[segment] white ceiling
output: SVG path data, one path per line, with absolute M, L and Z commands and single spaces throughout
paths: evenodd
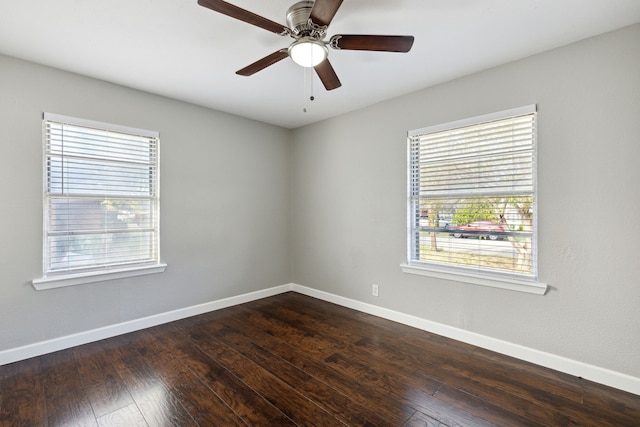
M 635 23 L 640 22 L 640 0 L 345 0 L 329 28 L 328 34 L 395 34 L 416 36 L 410 53 L 390 53 L 330 50 L 329 58 L 342 83 L 340 88 L 327 93 L 315 74 L 296 65 L 288 58 L 250 77 L 237 76 L 235 71 L 289 44 L 292 40 L 201 7 L 193 0 L 0 0 L 0 53 L 289 128 L 295 128 L 423 88 Z M 230 0 L 234 4 L 284 25 L 286 10 L 297 0 Z

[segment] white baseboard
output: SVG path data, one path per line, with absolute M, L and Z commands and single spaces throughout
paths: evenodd
M 299 285 L 293 283 L 292 290 L 296 292 L 380 317 L 463 342 L 545 367 L 589 380 L 638 395 L 640 395 L 640 378 L 635 377 L 552 354 L 475 333 L 392 310 Z
M 632 393 L 640 395 L 640 379 L 624 374 L 515 344 L 392 310 L 296 284 L 287 284 L 189 307 L 62 337 L 7 350 L 0 351 L 0 365 L 6 364 L 139 330 L 252 301 L 292 291 L 390 320 L 506 355 Z
M 0 351 L 0 366 L 22 360 L 112 337 L 174 321 L 201 314 L 264 298 L 286 292 L 291 291 L 293 285 L 282 285 L 263 290 L 188 307 L 129 321 L 58 338 L 48 340 L 12 349 Z

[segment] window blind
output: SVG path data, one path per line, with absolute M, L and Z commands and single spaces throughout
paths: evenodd
M 447 127 L 428 128 L 409 133 L 409 256 L 410 262 L 457 268 L 469 271 L 505 274 L 534 278 L 535 274 L 535 106 L 529 108 L 499 113 L 489 119 Z
M 158 133 L 45 113 L 43 127 L 45 173 L 44 222 L 45 233 L 44 254 L 44 274 L 107 269 L 117 267 L 159 262 L 159 244 Z

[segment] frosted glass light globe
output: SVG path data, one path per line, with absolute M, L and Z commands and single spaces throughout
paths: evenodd
M 292 44 L 289 48 L 289 54 L 294 62 L 303 67 L 313 67 L 319 64 L 327 58 L 328 54 L 328 50 L 324 43 L 315 39 L 308 37 L 303 37 Z

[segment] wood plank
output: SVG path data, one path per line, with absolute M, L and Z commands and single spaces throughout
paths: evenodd
M 542 397 L 537 391 L 532 394 L 531 390 L 539 390 L 540 381 L 553 380 L 545 386 L 546 393 L 552 400 L 557 396 L 561 396 L 566 399 L 579 403 L 583 401 L 583 392 L 581 388 L 575 381 L 575 377 L 570 378 L 567 374 L 561 375 L 555 371 L 520 361 L 516 364 L 512 364 L 510 358 L 503 356 L 499 357 L 494 353 L 479 349 L 472 354 L 457 357 L 455 361 L 449 361 L 442 369 L 473 371 L 472 375 L 477 378 L 490 376 L 493 382 L 500 383 L 501 387 L 509 391 L 519 393 L 538 402 Z
M 120 367 L 125 375 L 133 380 L 136 385 L 134 393 L 138 398 L 137 403 L 147 422 L 152 426 L 160 425 L 185 426 L 198 426 L 176 395 L 176 386 L 198 380 L 196 376 L 172 355 L 164 350 L 158 352 L 154 351 L 146 353 L 146 357 L 137 359 L 140 363 L 144 362 L 148 367 L 142 368 L 142 372 L 138 371 L 138 375 L 145 375 L 152 373 L 158 382 L 152 380 L 149 386 L 153 388 L 161 382 L 167 391 L 161 396 L 154 396 L 150 398 L 140 392 L 142 383 L 139 379 L 136 380 L 132 378 L 136 374 L 132 372 L 131 367 L 124 364 Z M 155 336 L 150 335 L 146 337 L 155 341 Z
M 165 350 L 161 341 L 157 339 L 165 333 L 169 333 L 175 329 L 173 323 L 158 325 L 148 329 L 137 331 L 131 334 L 129 334 L 131 339 L 130 348 L 142 356 L 151 355 Z
M 89 400 L 93 409 L 95 417 L 98 419 L 104 415 L 111 413 L 134 403 L 131 396 L 110 360 L 106 355 L 100 343 L 95 342 L 74 348 L 73 353 L 77 363 L 77 369 L 83 384 L 83 389 Z
M 241 316 L 255 328 L 259 328 L 265 333 L 277 336 L 294 347 L 302 349 L 311 357 L 324 362 L 328 366 L 344 375 L 349 376 L 361 383 L 386 393 L 413 409 L 423 401 L 419 396 L 433 394 L 441 384 L 416 370 L 409 372 L 390 371 L 387 364 L 373 358 L 364 357 L 356 351 L 354 347 L 335 339 L 324 336 L 322 332 L 312 330 L 308 327 L 303 328 L 294 326 L 283 321 L 279 316 L 244 310 Z
M 235 351 L 222 342 L 200 333 L 192 333 L 191 336 L 195 344 L 210 356 L 278 408 L 286 415 L 296 423 L 309 426 L 343 425 L 337 419 L 281 380 Z
M 98 425 L 101 427 L 122 426 L 133 427 L 137 426 L 142 427 L 148 427 L 148 425 L 138 408 L 135 404 L 131 404 L 113 412 L 104 415 L 98 418 Z
M 442 351 L 438 346 L 428 345 L 423 345 L 419 347 L 409 343 L 399 346 L 397 334 L 389 332 L 382 328 L 365 324 L 350 317 L 328 314 L 316 313 L 306 310 L 302 313 L 298 312 L 294 308 L 280 307 L 273 307 L 268 309 L 270 314 L 278 316 L 278 320 L 282 320 L 291 325 L 313 325 L 315 330 L 323 331 L 323 335 L 337 338 L 344 343 L 348 343 L 354 351 L 363 351 L 367 356 L 371 355 L 382 358 L 400 367 L 409 365 L 413 366 L 426 364 L 438 366 L 451 357 L 451 351 Z
M 45 396 L 41 378 L 40 359 L 34 358 L 4 366 L 0 381 L 0 426 L 46 426 L 47 424 Z
M 518 414 L 510 412 L 493 403 L 482 400 L 451 387 L 443 385 L 433 397 L 425 404 L 429 409 L 427 413 L 428 415 L 441 421 L 450 426 L 454 425 L 471 426 L 518 426 L 520 427 L 531 426 L 541 427 L 549 424 L 544 424 L 538 423 Z
M 332 369 L 323 361 L 319 361 L 309 356 L 306 351 L 292 346 L 276 337 L 260 332 L 251 327 L 245 327 L 245 323 L 236 319 L 225 318 L 208 325 L 208 329 L 218 331 L 225 329 L 241 334 L 284 360 L 315 377 L 342 393 L 349 396 L 362 405 L 374 407 L 383 417 L 394 425 L 402 425 L 409 418 L 413 411 L 408 410 L 406 404 L 390 397 L 386 391 L 381 391 L 376 388 L 370 387 L 355 379 Z
M 290 386 L 341 421 L 348 425 L 363 425 L 392 426 L 393 424 L 379 415 L 377 409 L 363 406 L 344 394 L 274 354 L 247 339 L 242 335 L 230 330 L 221 330 L 210 335 L 231 346 L 238 352 Z
M 124 336 L 107 346 L 109 350 L 116 359 L 117 369 L 126 381 L 127 386 L 140 410 L 150 425 L 178 425 L 182 426 L 197 425 L 196 418 L 202 422 L 219 423 L 224 422 L 225 425 L 240 425 L 235 414 L 208 389 L 204 389 L 195 376 L 173 357 L 159 351 L 165 348 L 162 341 L 150 336 L 149 333 L 135 335 L 143 341 L 135 341 L 132 336 Z M 160 335 L 167 333 L 167 327 L 154 330 Z
M 186 417 L 186 411 L 169 387 L 145 361 L 140 354 L 127 356 L 124 360 L 116 359 L 114 365 L 130 394 L 146 420 L 153 425 L 171 425 L 176 419 L 183 420 L 188 424 L 190 417 Z
M 188 368 L 193 378 L 198 378 L 222 400 L 241 418 L 251 425 L 277 425 L 282 426 L 295 425 L 291 420 L 263 397 L 257 393 L 225 368 L 198 348 L 189 344 L 189 340 L 182 333 L 178 336 L 173 335 L 173 342 L 166 347 L 178 355 L 173 361 L 165 360 L 160 370 L 166 372 L 168 367 L 174 373 Z M 174 386 L 179 386 L 185 381 L 173 381 Z M 183 362 L 184 366 L 177 366 L 178 359 Z M 166 334 L 164 338 L 170 338 Z M 165 359 L 170 356 L 165 355 Z
M 112 359 L 105 352 L 100 341 L 91 343 L 76 347 L 72 349 L 73 355 L 77 363 L 77 370 L 85 386 L 100 384 L 113 381 L 119 378 L 117 373 L 112 363 Z
M 140 334 L 134 333 L 130 333 L 110 338 L 110 339 L 99 341 L 106 356 L 113 361 L 121 361 L 140 356 L 137 346 L 136 339 L 140 337 Z
M 453 350 L 437 343 L 425 342 L 420 347 L 410 343 L 399 342 L 397 335 L 379 331 L 385 329 L 378 327 L 369 327 L 353 321 L 353 315 L 350 320 L 342 316 L 330 316 L 326 317 L 316 314 L 310 315 L 310 310 L 306 309 L 302 314 L 286 308 L 274 307 L 269 311 L 289 318 L 288 324 L 304 323 L 313 325 L 325 334 L 337 337 L 342 341 L 351 343 L 342 353 L 351 357 L 366 360 L 376 360 L 386 368 L 403 374 L 409 381 L 418 380 L 423 384 L 428 381 L 434 385 L 434 391 L 438 387 L 441 376 L 435 377 L 434 373 L 440 372 L 440 366 L 446 361 L 454 357 Z
M 97 424 L 90 402 L 84 390 L 82 381 L 72 349 L 69 349 L 45 355 L 41 357 L 43 385 L 45 393 L 47 417 L 49 425 L 63 425 L 96 426 Z
M 614 415 L 612 411 L 602 411 L 592 405 L 585 405 L 582 400 L 582 392 L 575 383 L 570 384 L 565 380 L 550 381 L 550 373 L 541 374 L 544 368 L 520 362 L 516 369 L 511 363 L 498 363 L 496 358 L 492 358 L 489 364 L 483 357 L 460 357 L 455 361 L 448 361 L 442 368 L 442 373 L 453 371 L 461 377 L 462 381 L 454 381 L 450 378 L 446 381 L 449 385 L 487 400 L 497 401 L 502 408 L 512 411 L 516 411 L 530 419 L 546 424 L 568 423 L 578 425 L 593 423 L 600 425 L 619 425 L 620 421 L 626 418 L 631 420 L 633 415 L 625 416 L 620 412 Z M 581 401 L 576 401 L 579 394 Z
M 473 352 L 478 348 L 469 344 L 447 338 L 419 329 L 369 314 L 324 301 L 294 292 L 288 292 L 280 299 L 281 294 L 270 299 L 266 298 L 260 301 L 275 307 L 287 307 L 305 314 L 312 314 L 314 318 L 318 316 L 322 319 L 334 319 L 338 322 L 348 322 L 356 325 L 368 334 L 387 337 L 393 340 L 405 340 L 420 348 L 436 344 L 457 352 Z M 299 309 L 304 306 L 304 310 Z
M 182 384 L 176 387 L 176 395 L 196 422 L 198 424 L 202 426 L 246 426 L 242 419 L 238 416 L 204 384 L 198 380 L 193 382 Z
M 588 381 L 580 378 L 579 380 L 584 392 L 583 406 L 590 409 L 584 412 L 585 422 L 592 422 L 595 420 L 603 425 L 640 425 L 640 406 L 638 403 L 640 396 L 636 395 Z
M 532 383 L 533 387 L 519 386 L 518 388 L 528 390 L 540 398 L 544 403 L 544 407 L 552 407 L 563 414 L 557 416 L 576 424 L 619 425 L 636 425 L 640 419 L 640 406 L 638 406 L 638 396 L 633 394 L 611 388 L 564 373 L 556 371 L 483 349 L 478 349 L 473 353 L 485 359 L 493 361 L 504 369 L 510 369 L 512 377 L 519 379 L 520 383 L 527 382 Z M 568 397 L 572 402 L 563 401 Z M 521 393 L 525 390 L 520 390 L 513 393 Z M 544 388 L 544 392 L 540 392 L 540 388 Z
M 122 383 L 114 381 L 101 384 L 96 384 L 84 387 L 84 391 L 89 401 L 94 412 L 94 416 L 98 418 L 122 408 L 129 406 L 134 403 L 133 399 L 126 388 Z
M 402 426 L 405 427 L 447 427 L 446 425 L 435 419 L 417 410 L 412 417 Z
M 177 388 L 173 388 L 166 394 L 163 399 L 144 399 L 137 403 L 141 413 L 150 426 L 178 426 L 182 427 L 197 426 L 197 423 L 184 406 L 185 403 L 178 397 Z

